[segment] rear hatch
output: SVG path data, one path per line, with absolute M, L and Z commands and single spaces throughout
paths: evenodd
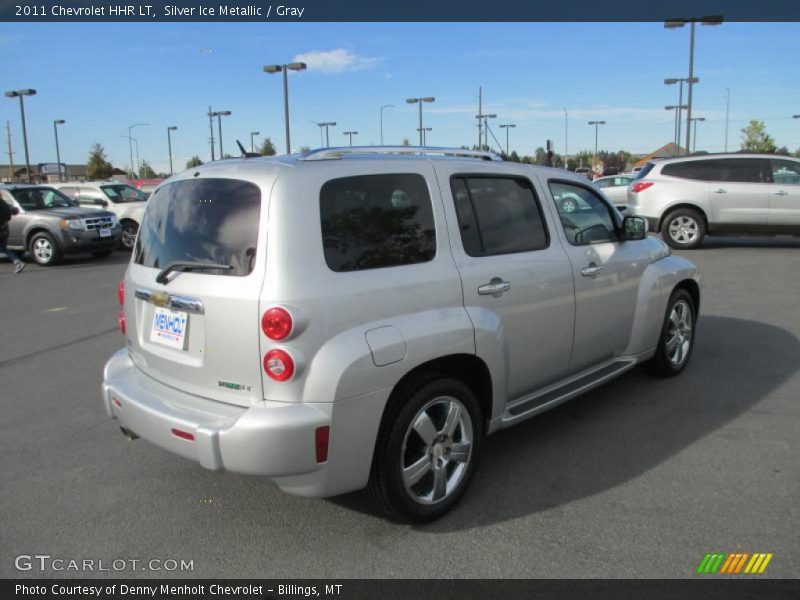
M 125 281 L 125 311 L 128 346 L 136 366 L 148 376 L 189 393 L 216 400 L 247 406 L 262 399 L 261 370 L 259 347 L 259 296 L 264 277 L 266 225 L 265 188 L 246 180 L 207 177 L 177 180 L 161 187 L 150 197 Z

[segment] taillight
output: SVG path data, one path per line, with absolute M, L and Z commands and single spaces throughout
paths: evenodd
M 282 340 L 288 337 L 292 330 L 293 324 L 292 317 L 288 311 L 279 307 L 274 307 L 269 309 L 263 314 L 261 322 L 262 329 L 265 335 L 269 338 L 277 341 Z
M 126 333 L 126 320 L 124 310 L 121 310 L 119 314 L 118 321 L 119 328 L 122 334 L 125 335 Z
M 272 379 L 279 382 L 286 381 L 291 378 L 294 373 L 295 369 L 294 361 L 286 351 L 278 349 L 274 349 L 267 352 L 263 360 L 263 365 L 266 372 Z
M 118 287 L 118 300 L 120 305 L 124 305 L 124 280 L 119 282 Z
M 330 427 L 328 426 L 317 427 L 315 431 L 316 463 L 323 463 L 327 461 L 328 457 L 328 451 Z
M 653 182 L 634 182 L 631 187 L 631 191 L 634 193 L 638 193 L 649 188 L 653 185 Z

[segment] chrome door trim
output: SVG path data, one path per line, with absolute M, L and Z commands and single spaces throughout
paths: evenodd
M 148 302 L 156 306 L 179 310 L 196 314 L 204 314 L 204 306 L 201 300 L 184 296 L 168 294 L 164 292 L 152 292 L 141 288 L 135 290 L 135 297 Z

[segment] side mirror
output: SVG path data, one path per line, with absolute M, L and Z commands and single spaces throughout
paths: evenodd
M 632 241 L 645 239 L 648 229 L 648 225 L 647 221 L 644 217 L 634 216 L 626 216 L 623 221 L 623 240 L 628 241 Z

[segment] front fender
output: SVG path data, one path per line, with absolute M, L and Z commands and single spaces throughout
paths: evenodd
M 671 255 L 652 262 L 645 270 L 639 283 L 634 321 L 629 342 L 624 355 L 636 355 L 651 351 L 656 347 L 661 330 L 667 302 L 673 290 L 678 283 L 688 279 L 699 281 L 698 269 L 694 264 L 683 258 Z

